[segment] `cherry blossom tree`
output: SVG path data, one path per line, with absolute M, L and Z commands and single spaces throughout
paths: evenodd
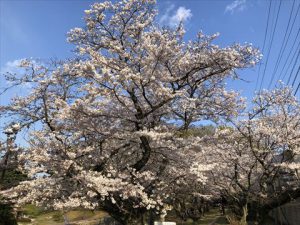
M 85 27 L 72 29 L 68 35 L 68 40 L 76 45 L 77 59 L 48 64 L 23 59 L 21 66 L 27 71 L 21 75 L 7 74 L 7 78 L 14 85 L 30 84 L 31 90 L 28 95 L 14 98 L 9 105 L 1 106 L 1 114 L 18 122 L 21 128 L 29 127 L 29 147 L 20 157 L 24 163 L 23 168 L 33 179 L 23 183 L 9 192 L 11 197 L 16 197 L 18 204 L 31 203 L 57 209 L 69 209 L 79 207 L 91 209 L 99 208 L 105 210 L 121 224 L 134 224 L 143 220 L 145 213 L 164 216 L 171 207 L 172 200 L 180 186 L 189 182 L 198 182 L 200 186 L 207 181 L 206 173 L 212 168 L 204 163 L 200 165 L 195 148 L 200 145 L 202 138 L 192 136 L 183 138 L 180 134 L 189 130 L 194 123 L 209 119 L 215 121 L 231 118 L 239 114 L 244 101 L 233 91 L 225 91 L 225 79 L 238 77 L 234 71 L 255 65 L 260 57 L 258 50 L 249 45 L 244 46 L 237 44 L 224 48 L 211 44 L 217 35 L 207 36 L 199 32 L 195 40 L 185 41 L 185 31 L 181 22 L 176 29 L 162 28 L 155 24 L 156 13 L 154 0 L 125 0 L 118 3 L 106 2 L 92 4 L 90 9 L 85 11 Z
M 260 220 L 272 209 L 300 196 L 300 182 L 299 178 L 300 160 L 300 104 L 293 95 L 291 89 L 282 85 L 277 89 L 270 91 L 263 91 L 254 98 L 250 110 L 246 111 L 238 118 L 231 121 L 231 126 L 219 127 L 213 137 L 209 137 L 211 143 L 207 146 L 214 155 L 212 157 L 206 156 L 207 163 L 218 164 L 212 171 L 211 184 L 222 193 L 235 208 L 234 212 L 240 213 L 244 206 L 248 206 L 249 213 L 249 217 L 256 220 Z

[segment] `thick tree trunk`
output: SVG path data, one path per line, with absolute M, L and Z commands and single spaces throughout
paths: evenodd
M 148 140 L 147 137 L 143 136 L 140 137 L 141 143 L 141 147 L 143 150 L 142 158 L 136 162 L 133 166 L 137 171 L 140 171 L 147 163 L 150 157 L 151 153 L 151 148 Z

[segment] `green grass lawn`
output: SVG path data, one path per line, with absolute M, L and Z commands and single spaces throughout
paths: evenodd
M 19 225 L 64 225 L 64 220 L 62 211 L 49 211 L 51 212 L 44 211 L 37 207 L 32 205 L 28 205 L 24 207 L 23 206 L 22 210 L 26 216 L 30 217 L 33 220 L 30 222 L 18 222 Z M 68 220 L 71 224 L 82 225 L 94 225 L 98 224 L 100 220 L 109 215 L 102 211 L 77 210 L 73 210 L 66 213 Z M 176 221 L 178 225 L 226 225 L 228 224 L 227 220 L 225 216 L 220 215 L 218 209 L 213 209 L 197 222 L 188 221 L 186 222 L 181 222 L 174 218 L 169 218 L 168 221 Z
M 184 222 L 177 220 L 179 219 L 171 218 L 170 216 L 169 221 L 175 221 L 177 225 L 227 225 L 229 224 L 225 216 L 222 216 L 219 211 L 219 209 L 212 209 L 207 213 L 206 213 L 204 217 L 202 217 L 199 221 L 195 222 L 190 221 Z
M 64 223 L 63 213 L 59 211 L 55 211 L 47 212 L 43 211 L 39 208 L 32 205 L 26 205 L 22 210 L 26 216 L 30 217 L 33 220 L 30 222 L 18 222 L 19 225 L 63 225 Z M 94 225 L 98 224 L 100 220 L 106 216 L 107 216 L 107 213 L 100 211 L 77 210 L 74 210 L 66 213 L 67 218 L 68 220 L 71 224 L 86 225 Z
M 18 222 L 18 225 L 64 225 L 64 220 L 62 211 L 44 211 L 40 208 L 33 205 L 27 205 L 22 208 L 22 212 L 33 220 L 30 222 Z M 104 217 L 108 217 L 108 214 L 102 211 L 77 210 L 73 210 L 66 213 L 69 222 L 73 225 L 97 225 Z M 167 221 L 174 221 L 178 225 L 227 225 L 229 224 L 225 216 L 221 215 L 218 209 L 214 208 L 216 209 L 212 209 L 202 217 L 199 221 L 195 222 L 189 221 L 183 222 L 174 216 L 176 215 L 171 215 L 167 217 Z M 267 221 L 263 224 L 274 224 L 270 219 L 267 223 Z M 254 223 L 248 222 L 249 225 Z
M 212 210 L 208 213 L 201 219 L 200 220 L 198 224 L 210 224 L 212 223 L 220 218 L 222 218 L 226 220 L 224 221 L 227 221 L 226 218 L 220 215 L 220 214 L 218 209 L 214 209 Z M 219 223 L 213 223 L 216 224 L 221 224 Z M 228 223 L 224 223 L 222 224 L 226 224 Z

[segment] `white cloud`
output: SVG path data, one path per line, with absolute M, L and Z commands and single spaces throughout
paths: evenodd
M 6 96 L 9 100 L 12 96 L 20 95 L 19 96 L 23 95 L 27 93 L 31 90 L 32 87 L 30 83 L 24 83 L 24 84 L 17 87 L 11 88 L 12 89 L 8 88 L 13 84 L 11 82 L 6 80 L 3 75 L 7 74 L 5 73 L 18 74 L 16 75 L 24 74 L 25 70 L 24 68 L 20 67 L 21 63 L 24 59 L 17 59 L 15 60 L 6 62 L 5 65 L 0 68 L 0 94 L 6 92 Z M 35 63 L 34 59 L 32 62 Z
M 180 23 L 181 21 L 184 22 L 188 21 L 192 16 L 191 9 L 188 9 L 183 6 L 178 7 L 176 11 L 174 11 L 175 5 L 173 4 L 171 4 L 166 10 L 164 14 L 161 17 L 159 21 L 160 24 L 168 25 L 169 26 L 174 27 Z
M 186 8 L 181 6 L 177 9 L 176 14 L 171 17 L 170 22 L 172 24 L 177 24 L 182 21 L 186 21 L 192 17 L 192 14 L 190 9 L 186 9 Z
M 244 11 L 242 10 L 246 9 L 246 0 L 234 0 L 234 1 L 226 6 L 225 11 L 226 12 L 230 12 L 231 14 L 235 12 L 236 11 Z
M 7 61 L 0 69 L 0 95 L 4 89 L 11 85 L 10 82 L 5 79 L 3 75 L 4 75 L 7 73 L 16 74 L 20 74 L 24 72 L 24 68 L 20 68 L 19 66 L 21 62 L 24 59 L 18 59 L 11 61 Z
M 23 59 L 17 59 L 15 60 L 6 62 L 6 64 L 2 67 L 1 68 L 0 72 L 1 74 L 9 72 L 10 73 L 17 73 L 23 70 L 23 69 L 19 67 L 20 64 Z

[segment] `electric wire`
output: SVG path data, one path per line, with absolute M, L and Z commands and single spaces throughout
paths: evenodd
M 294 79 L 292 83 L 292 87 L 294 87 L 296 80 L 298 76 L 297 76 L 299 72 L 300 66 L 298 66 L 298 72 L 297 70 L 295 77 L 294 75 Z
M 270 45 L 268 51 L 267 55 L 266 62 L 264 69 L 263 75 L 261 81 L 259 90 L 261 90 L 265 75 L 267 66 L 269 61 L 270 51 L 271 51 L 274 38 L 274 35 L 276 31 L 278 19 L 282 1 L 280 0 L 279 2 L 279 6 L 277 12 L 275 23 L 272 34 L 271 39 Z
M 295 47 L 296 50 L 293 55 L 292 52 L 295 49 L 293 48 L 291 48 L 288 54 L 288 56 L 285 61 L 283 66 L 279 74 L 279 81 L 282 77 L 282 80 L 284 80 L 287 73 L 287 70 L 285 73 L 283 77 L 282 76 L 284 70 L 288 62 L 289 62 L 288 67 L 287 67 L 288 69 L 291 65 L 293 61 L 296 56 L 297 52 L 300 51 L 300 40 L 296 48 Z M 293 43 L 292 46 L 296 45 L 295 44 L 298 39 L 298 37 L 300 33 L 300 29 L 298 29 L 298 31 Z M 290 61 L 289 60 L 292 55 L 292 57 Z
M 271 74 L 271 80 L 268 87 L 269 89 L 273 82 L 275 77 L 276 77 L 276 73 L 280 64 L 281 61 L 287 45 L 287 43 L 289 43 L 290 36 L 294 26 L 299 10 L 300 6 L 300 4 L 299 3 L 298 8 L 294 17 L 291 28 L 290 28 L 290 24 L 294 9 L 295 1 L 296 0 L 294 0 L 290 11 L 290 14 L 284 36 L 279 53 L 278 57 L 277 58 L 273 72 Z M 290 31 L 288 35 L 289 27 L 290 29 Z
M 295 61 L 290 74 L 289 75 L 287 83 L 288 85 L 290 82 L 290 80 L 294 70 L 297 64 L 299 56 L 300 56 L 300 50 L 298 53 Z
M 300 85 L 300 80 L 294 94 L 296 96 L 297 93 L 299 89 Z M 299 66 L 296 76 L 298 75 L 300 68 L 300 66 Z
M 270 0 L 269 3 L 269 7 L 268 11 L 267 22 L 265 30 L 264 40 L 263 43 L 262 51 L 263 53 L 265 49 L 265 45 L 268 31 L 269 28 L 270 14 L 271 9 L 272 5 L 272 1 Z M 260 62 L 259 67 L 257 80 L 256 81 L 255 90 L 257 89 L 258 81 L 259 83 L 260 73 L 262 62 Z

